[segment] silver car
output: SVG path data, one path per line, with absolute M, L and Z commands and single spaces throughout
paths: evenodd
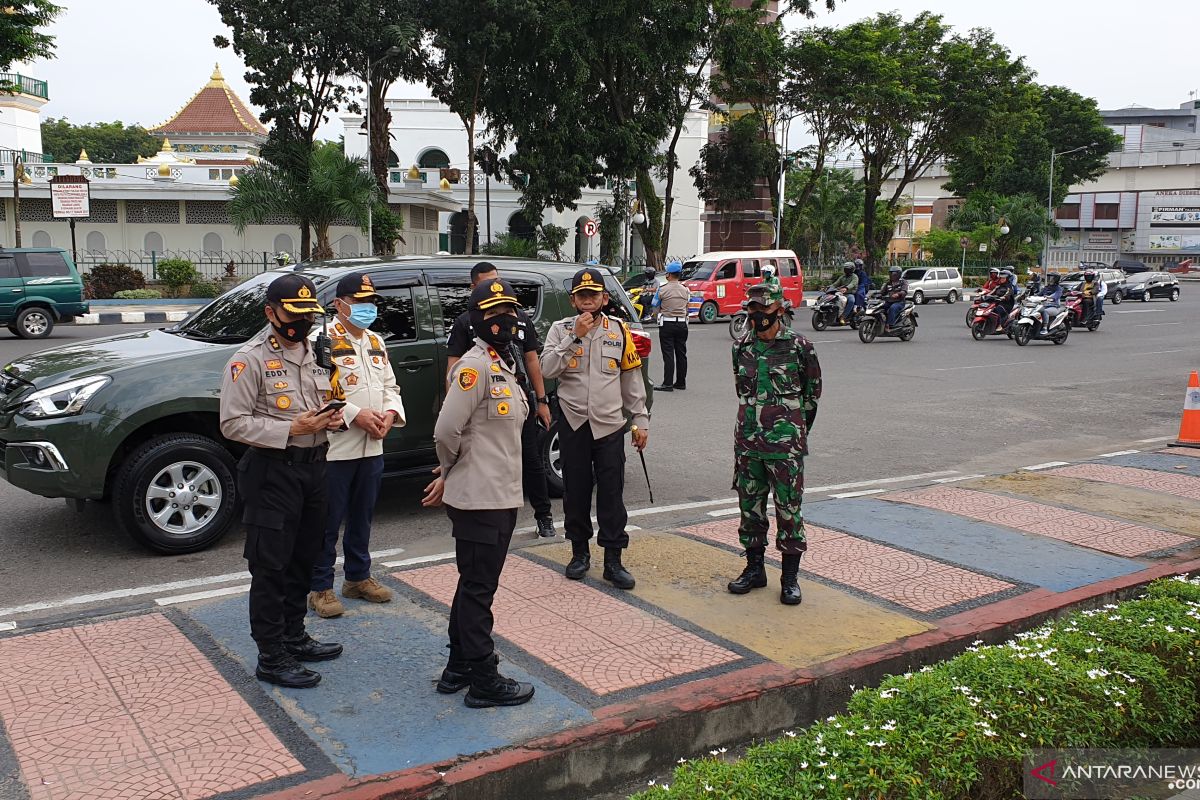
M 954 304 L 963 294 L 963 281 L 958 268 L 930 267 L 932 268 L 911 268 L 904 271 L 901 277 L 908 282 L 908 298 L 917 304 L 924 304 L 934 299 L 944 299 L 947 304 Z

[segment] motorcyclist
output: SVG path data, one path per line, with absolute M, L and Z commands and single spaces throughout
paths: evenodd
M 859 281 L 857 290 L 855 294 L 854 299 L 856 306 L 860 308 L 865 308 L 866 302 L 866 298 L 868 291 L 874 287 L 870 277 L 864 268 L 864 264 L 861 258 L 854 259 L 855 273 L 858 277 Z
M 888 281 L 881 290 L 880 296 L 883 301 L 887 316 L 886 315 L 885 333 L 898 324 L 900 316 L 905 306 L 908 293 L 908 282 L 901 277 L 902 271 L 899 266 L 893 265 L 889 270 L 889 277 Z
M 1042 290 L 1042 282 L 1041 273 L 1036 271 L 1031 271 L 1027 282 L 1024 287 L 1021 297 L 1022 299 L 1036 296 L 1041 294 Z
M 854 262 L 848 261 L 843 264 L 843 274 L 836 279 L 826 291 L 835 294 L 839 309 L 838 316 L 838 324 L 845 324 L 848 313 L 853 307 L 852 303 L 858 287 L 859 278 L 854 271 Z
M 1089 268 L 1084 271 L 1083 280 L 1079 288 L 1083 301 L 1083 319 L 1085 323 L 1091 320 L 1094 314 L 1097 318 L 1100 314 L 1099 297 L 1104 283 L 1098 279 L 1097 272 L 1093 269 Z
M 1047 279 L 1047 283 L 1042 293 L 1044 300 L 1042 311 L 1042 335 L 1048 334 L 1049 321 L 1053 315 L 1057 314 L 1063 291 L 1058 273 L 1051 273 Z
M 1007 269 L 1001 272 L 1003 282 L 991 292 L 991 299 L 994 299 L 1002 310 L 1002 319 L 1011 314 L 1016 298 L 1016 273 Z
M 981 289 L 981 295 L 987 295 L 1003 282 L 999 267 L 991 267 L 988 273 L 988 277 Z

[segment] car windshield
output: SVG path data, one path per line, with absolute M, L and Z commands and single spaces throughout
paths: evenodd
M 710 280 L 719 264 L 719 261 L 688 261 L 683 264 L 681 276 L 681 280 Z
M 168 332 L 194 339 L 212 342 L 237 343 L 246 341 L 262 330 L 267 323 L 263 313 L 267 286 L 284 272 L 272 271 L 254 276 L 218 298 L 174 328 L 168 328 Z M 325 281 L 324 276 L 310 275 L 316 285 Z
M 1066 275 L 1062 277 L 1061 281 L 1082 281 L 1084 276 L 1082 272 L 1074 272 Z
M 909 269 L 904 272 L 902 276 L 904 280 L 922 280 L 928 270 L 922 269 Z

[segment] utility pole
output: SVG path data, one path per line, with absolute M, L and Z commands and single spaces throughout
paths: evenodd
M 14 201 L 14 246 L 19 249 L 22 245 L 21 231 L 20 222 L 21 218 L 20 205 L 20 184 L 25 177 L 24 166 L 22 160 L 15 150 L 13 153 L 13 179 Z
M 1085 149 L 1089 145 L 1083 145 L 1067 151 L 1057 152 L 1052 149 L 1050 160 L 1050 165 L 1048 185 L 1047 212 L 1050 225 L 1057 225 L 1054 215 L 1053 203 L 1054 169 L 1056 156 L 1067 155 Z M 1044 239 L 1042 272 L 1045 279 L 1048 272 L 1050 229 L 1048 225 Z

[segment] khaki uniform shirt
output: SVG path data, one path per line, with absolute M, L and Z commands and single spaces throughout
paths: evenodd
M 367 409 L 385 413 L 396 412 L 395 426 L 405 425 L 405 412 L 395 375 L 382 342 L 377 334 L 366 331 L 356 338 L 340 320 L 330 326 L 331 352 L 335 369 L 331 377 L 334 396 L 344 399 L 343 418 L 348 427 L 345 431 L 329 432 L 328 461 L 340 461 L 380 456 L 383 452 L 383 440 L 374 438 L 353 423 L 360 410 Z M 317 333 L 310 338 L 310 347 Z
M 500 510 L 518 508 L 522 505 L 522 429 L 529 412 L 528 403 L 519 385 L 514 371 L 492 348 L 476 343 L 454 366 L 434 431 L 435 445 L 445 484 L 443 502 L 451 507 L 464 510 Z
M 231 359 L 224 373 L 220 398 L 220 429 L 225 438 L 259 448 L 282 449 L 288 446 L 315 447 L 327 441 L 325 431 L 293 437 L 289 434 L 292 421 L 304 412 L 322 408 L 330 396 L 331 385 L 328 371 L 317 365 L 312 347 L 306 346 L 286 348 L 269 328 L 243 345 Z
M 688 288 L 678 281 L 668 280 L 658 291 L 660 302 L 660 316 L 665 317 L 672 317 L 677 321 L 681 318 L 686 321 L 688 313 L 688 305 L 691 293 Z
M 625 423 L 624 412 L 628 412 L 639 429 L 648 430 L 649 416 L 640 360 L 622 323 L 617 319 L 604 315 L 601 324 L 597 325 L 577 344 L 573 333 L 575 316 L 556 322 L 549 330 L 542 356 L 543 376 L 560 381 L 557 392 L 561 409 L 572 430 L 577 430 L 586 422 L 590 423 L 593 437 L 600 438 L 621 430 Z

